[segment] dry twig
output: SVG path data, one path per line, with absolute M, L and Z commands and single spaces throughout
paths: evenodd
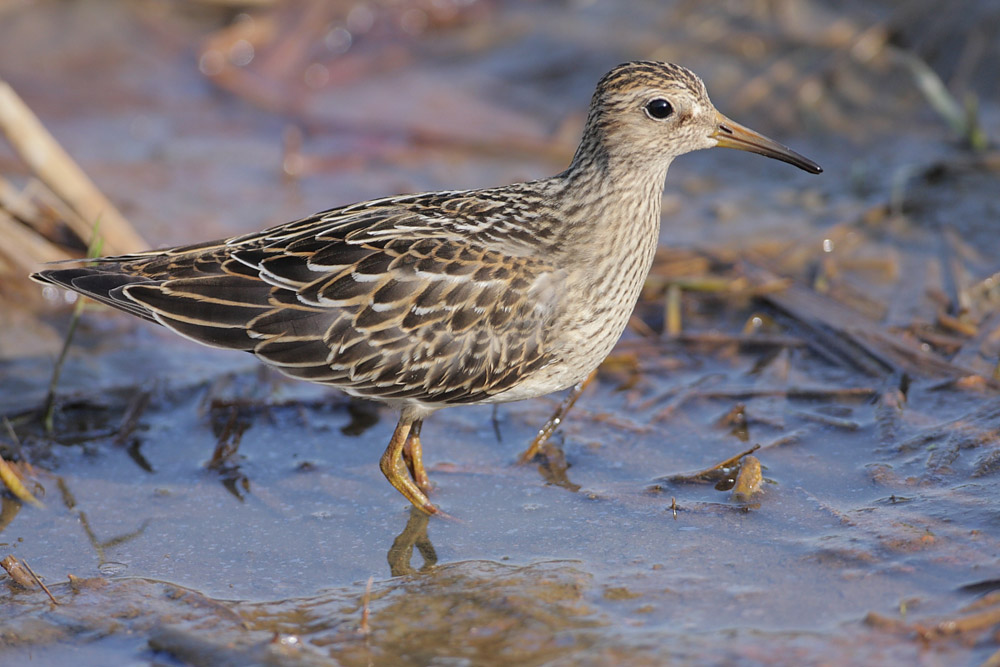
M 35 174 L 73 208 L 83 225 L 75 219 L 66 220 L 78 237 L 85 240 L 92 237 L 91 225 L 100 219 L 106 249 L 112 253 L 126 253 L 144 248 L 148 245 L 51 135 L 25 103 L 6 82 L 0 80 L 0 129 L 17 152 Z

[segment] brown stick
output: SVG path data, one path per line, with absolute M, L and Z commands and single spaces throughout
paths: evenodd
M 0 248 L 0 253 L 11 263 L 27 272 L 35 268 L 35 264 L 66 259 L 65 255 L 55 246 L 33 229 L 19 223 L 5 212 L 0 209 L 0 236 L 4 241 Z
M 28 571 L 20 561 L 11 554 L 0 560 L 0 565 L 14 582 L 26 589 L 32 589 L 35 585 L 35 581 L 30 575 Z
M 742 458 L 754 453 L 762 447 L 758 444 L 744 451 L 726 459 L 707 468 L 695 472 L 670 475 L 658 478 L 669 482 L 691 482 L 707 480 L 717 473 L 722 469 L 731 467 Z
M 58 605 L 60 604 L 47 587 L 29 565 L 27 561 L 22 559 L 22 563 L 30 575 L 46 594 L 54 605 Z
M 91 226 L 99 220 L 105 251 L 111 253 L 125 253 L 149 247 L 108 199 L 100 191 L 44 127 L 37 117 L 7 83 L 0 79 L 0 127 L 15 150 L 38 177 L 72 207 L 86 223 L 85 229 L 71 221 L 75 233 L 84 241 L 92 236 Z
M 518 456 L 518 463 L 522 465 L 528 463 L 537 456 L 544 444 L 562 422 L 569 411 L 586 388 L 596 377 L 598 371 L 594 370 L 582 381 L 573 387 L 568 394 L 560 404 L 556 411 L 542 427 L 526 449 Z

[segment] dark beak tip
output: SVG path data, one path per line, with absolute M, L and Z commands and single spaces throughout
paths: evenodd
M 716 139 L 716 145 L 725 148 L 731 148 L 755 153 L 790 164 L 812 174 L 820 174 L 824 171 L 818 164 L 785 146 L 773 140 L 739 124 L 717 113 L 718 119 L 715 130 L 711 136 Z
M 823 168 L 816 163 L 793 151 L 789 151 L 789 155 L 775 155 L 771 154 L 766 156 L 786 162 L 808 173 L 816 175 L 824 173 Z
M 823 168 L 815 162 L 796 152 L 781 146 L 781 150 L 778 154 L 772 153 L 764 153 L 767 157 L 771 157 L 791 164 L 808 173 L 816 175 L 823 173 Z

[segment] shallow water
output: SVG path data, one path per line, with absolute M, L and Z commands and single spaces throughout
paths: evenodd
M 827 351 L 802 319 L 743 295 L 689 291 L 683 296 L 685 338 L 651 339 L 632 329 L 555 437 L 544 463 L 518 467 L 515 458 L 555 407 L 559 396 L 500 406 L 445 410 L 428 419 L 422 435 L 437 503 L 456 520 L 415 516 L 377 470 L 396 417 L 390 411 L 263 371 L 246 355 L 208 350 L 114 314 L 88 309 L 64 370 L 54 436 L 14 417 L 41 403 L 68 314 L 55 307 L 34 334 L 6 330 L 0 401 L 18 436 L 0 435 L 5 454 L 34 462 L 44 510 L 3 500 L 1 546 L 40 573 L 61 605 L 6 581 L 0 584 L 0 644 L 5 662 L 102 664 L 159 661 L 192 664 L 828 664 L 863 663 L 976 664 L 998 650 L 994 638 L 969 632 L 950 638 L 930 632 L 994 589 L 998 548 L 995 463 L 1000 399 L 990 383 L 953 382 L 947 370 L 893 357 L 869 337 L 869 351 Z M 969 157 L 890 63 L 851 61 L 847 44 L 821 39 L 830 10 L 821 3 L 789 3 L 799 15 L 710 14 L 679 4 L 597 2 L 572 10 L 550 3 L 480 3 L 415 38 L 374 27 L 328 84 L 278 114 L 213 88 L 198 70 L 198 44 L 228 18 L 205 8 L 179 13 L 153 4 L 40 4 L 11 9 L 0 20 L 0 74 L 14 85 L 153 245 L 248 231 L 337 204 L 400 191 L 480 186 L 551 174 L 568 160 L 593 82 L 611 65 L 638 56 L 680 60 L 703 74 L 722 111 L 793 146 L 827 167 L 819 179 L 733 151 L 712 151 L 679 159 L 667 179 L 663 243 L 692 250 L 661 257 L 637 315 L 658 334 L 665 318 L 657 281 L 709 274 L 731 280 L 746 273 L 744 259 L 876 312 L 879 331 L 933 319 L 950 274 L 967 285 L 994 272 L 997 169 Z M 760 493 L 741 503 L 713 484 L 672 480 L 757 445 L 764 479 Z M 39 53 L 37 68 L 6 57 L 15 49 L 30 53 L 69 21 L 80 27 L 59 53 Z M 283 173 L 282 137 L 290 125 L 303 127 L 303 167 L 296 180 Z M 816 104 L 801 103 L 813 74 L 823 68 L 840 78 Z M 961 348 L 952 362 L 986 375 L 995 359 L 986 339 L 981 356 Z M 744 81 L 776 75 L 773 113 Z M 758 340 L 710 338 L 711 333 L 737 337 L 754 315 L 763 317 Z M 836 15 L 859 31 L 878 19 L 859 9 Z M 997 100 L 983 90 L 982 119 L 996 131 Z M 859 365 L 866 356 L 889 355 L 897 370 Z M 899 193 L 904 183 L 904 215 L 878 212 Z M 214 467 L 206 466 L 219 442 L 237 448 Z M 805 43 L 798 58 L 781 61 L 782 44 Z M 50 355 L 9 352 L 24 338 Z M 0 152 L 0 170 L 17 173 L 12 157 Z M 789 82 L 781 63 L 807 73 Z

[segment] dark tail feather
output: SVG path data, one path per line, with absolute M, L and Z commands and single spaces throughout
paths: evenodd
M 207 345 L 231 349 L 250 350 L 260 341 L 248 335 L 247 327 L 249 322 L 273 307 L 268 304 L 269 285 L 240 276 L 215 276 L 199 279 L 166 281 L 119 273 L 96 266 L 42 271 L 31 276 L 33 280 L 71 290 L 118 309 L 167 327 L 186 337 Z M 216 288 L 222 298 L 208 297 Z
M 77 268 L 45 270 L 31 275 L 31 278 L 37 282 L 54 285 L 77 292 L 100 302 L 150 321 L 156 321 L 151 312 L 146 308 L 128 298 L 123 292 L 124 287 L 131 284 L 152 282 L 147 278 L 112 272 L 100 268 L 81 267 Z
M 248 329 L 252 321 L 273 308 L 268 301 L 272 287 L 265 283 L 240 276 L 213 276 L 206 278 L 170 281 L 122 287 L 126 297 L 152 313 L 163 324 L 184 336 L 208 345 L 230 349 L 251 350 L 260 341 L 250 336 Z M 208 296 L 217 292 L 218 296 Z

